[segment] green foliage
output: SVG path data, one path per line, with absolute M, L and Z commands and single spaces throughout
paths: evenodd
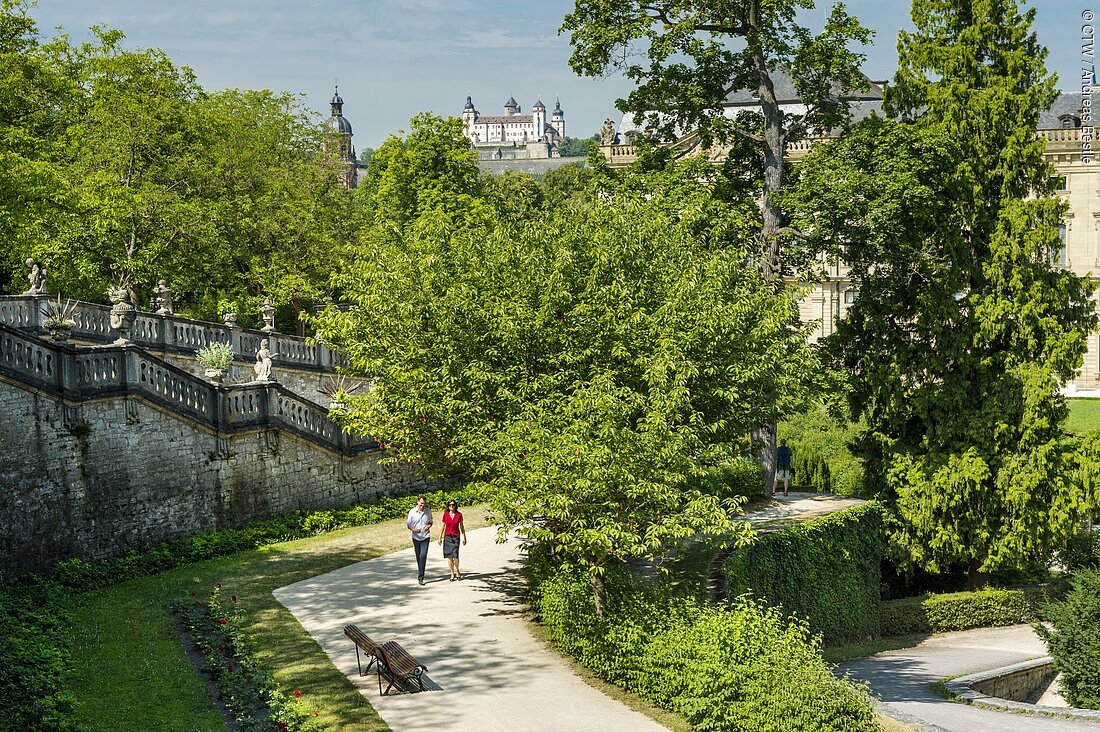
M 686 718 L 700 731 L 809 732 L 876 730 L 870 697 L 866 689 L 834 677 L 819 655 L 817 642 L 805 625 L 783 617 L 777 610 L 743 599 L 729 609 L 708 608 L 673 593 L 665 586 L 642 583 L 620 568 L 608 574 L 608 615 L 602 619 L 595 617 L 592 597 L 582 574 L 558 573 L 541 584 L 535 593 L 535 606 L 553 641 L 598 675 Z
M 1070 537 L 1066 544 L 1057 554 L 1059 564 L 1068 572 L 1073 572 L 1083 569 L 1089 569 L 1100 570 L 1100 529 L 1096 528 L 1081 527 L 1079 531 Z
M 404 518 L 412 504 L 411 495 L 381 497 L 373 502 L 344 508 L 309 513 L 297 512 L 275 518 L 253 522 L 242 528 L 208 532 L 160 544 L 145 550 L 135 550 L 121 556 L 89 561 L 74 559 L 59 563 L 51 574 L 51 579 L 66 587 L 79 591 L 102 587 L 137 577 L 158 573 L 183 565 L 289 540 L 297 539 L 343 528 L 374 523 L 393 518 Z M 425 494 L 429 506 L 441 506 L 452 497 L 462 505 L 471 505 L 484 501 L 484 495 L 473 488 L 457 488 Z
M 559 147 L 559 154 L 563 157 L 584 157 L 588 151 L 588 146 L 592 143 L 591 139 L 586 138 L 582 139 L 565 137 Z
M 1041 587 L 1029 589 L 1005 589 L 987 588 L 982 590 L 944 594 L 929 594 L 918 597 L 884 601 L 881 608 L 882 618 L 882 635 L 887 636 L 904 635 L 918 633 L 938 633 L 984 627 L 998 627 L 1030 622 L 1035 619 L 1038 606 L 1049 599 L 1051 590 Z
M 858 424 L 837 421 L 830 416 L 823 407 L 817 407 L 780 423 L 777 432 L 779 437 L 786 438 L 793 452 L 792 462 L 795 472 L 795 483 L 800 486 L 809 486 L 818 491 L 847 496 L 862 496 L 868 493 L 864 483 L 863 462 L 852 453 L 851 446 L 862 430 Z
M 435 214 L 434 221 L 464 222 L 485 214 L 484 205 L 480 198 L 484 181 L 478 168 L 476 151 L 472 149 L 464 133 L 464 123 L 458 118 L 444 118 L 425 112 L 412 117 L 409 132 L 389 136 L 374 153 L 356 191 L 356 206 L 364 223 L 386 222 L 401 229 L 429 212 Z
M 727 579 L 731 596 L 746 592 L 781 610 L 784 614 L 803 619 L 814 634 L 821 634 L 828 645 L 876 637 L 880 634 L 879 608 L 880 565 L 884 547 L 882 512 L 878 503 L 868 504 L 769 533 L 760 533 L 746 546 L 736 551 L 727 563 Z
M 184 625 L 191 634 L 192 640 L 205 659 L 205 669 L 218 690 L 221 701 L 241 732 L 305 732 L 320 729 L 299 690 L 289 694 L 278 688 L 272 673 L 259 658 L 254 645 L 242 631 L 244 612 L 234 594 L 228 601 L 223 597 L 220 582 L 210 592 L 204 602 L 196 602 L 193 595 L 177 608 Z
M 495 489 L 494 505 L 506 525 L 523 527 L 535 541 L 548 541 L 572 561 L 587 566 L 596 577 L 607 559 L 658 555 L 666 544 L 700 531 L 735 531 L 717 498 L 684 488 L 685 480 L 720 471 L 742 460 L 739 441 L 751 428 L 801 408 L 817 371 L 792 295 L 774 292 L 753 262 L 758 207 L 734 171 L 719 171 L 697 159 L 655 175 L 606 180 L 604 201 L 592 202 L 581 216 L 573 209 L 549 211 L 529 223 L 465 218 L 463 226 L 452 226 L 446 213 L 430 209 L 403 228 L 379 225 L 372 229 L 373 248 L 340 275 L 340 285 L 357 305 L 346 313 L 330 307 L 316 322 L 319 335 L 340 346 L 357 372 L 371 376 L 372 394 L 353 398 L 342 416 L 348 430 L 388 436 L 404 460 L 441 472 L 477 477 Z M 378 186 L 380 211 L 401 204 Z M 436 142 L 445 158 L 451 149 L 449 138 Z
M 899 72 L 887 91 L 887 109 L 912 123 L 871 118 L 839 142 L 824 146 L 801 163 L 799 185 L 785 201 L 811 247 L 845 261 L 860 296 L 827 344 L 838 365 L 851 375 L 851 412 L 867 421 L 858 449 L 873 485 L 882 486 L 899 561 L 934 572 L 960 563 L 969 565 L 973 585 L 990 569 L 1025 566 L 1059 547 L 1096 503 L 1095 492 L 1078 478 L 1077 445 L 1064 436 L 1066 405 L 1059 388 L 1080 367 L 1088 334 L 1097 323 L 1089 280 L 1052 265 L 1051 254 L 1060 248 L 1059 228 L 1066 204 L 1054 194 L 1043 141 L 1035 135 L 1039 115 L 1055 98 L 1054 80 L 1043 65 L 1047 54 L 1031 31 L 1035 11 L 1020 12 L 1014 0 L 980 0 L 972 3 L 914 0 L 914 31 L 901 33 Z
M 1066 431 L 1080 435 L 1084 435 L 1090 432 L 1100 432 L 1100 399 L 1086 398 L 1069 398 L 1068 402 L 1069 414 L 1066 424 Z
M 1043 607 L 1042 617 L 1050 625 L 1036 624 L 1036 630 L 1046 643 L 1056 668 L 1062 675 L 1061 687 L 1064 696 L 1071 705 L 1079 708 L 1100 709 L 1100 573 L 1092 569 L 1078 573 L 1072 580 L 1072 588 L 1064 601 Z
M 63 688 L 73 647 L 66 595 L 58 585 L 36 579 L 27 579 L 14 583 L 0 584 L 0 702 L 3 706 L 5 726 L 12 730 L 73 731 L 79 729 L 72 721 L 73 701 Z

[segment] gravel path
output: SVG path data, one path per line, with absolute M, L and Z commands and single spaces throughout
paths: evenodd
M 941 699 L 930 692 L 930 684 L 945 678 L 987 670 L 1046 655 L 1046 648 L 1029 625 L 1021 625 L 1005 628 L 982 629 L 932 636 L 913 648 L 887 652 L 841 665 L 839 671 L 870 683 L 872 690 L 881 700 L 880 708 L 883 713 L 931 732 L 1100 732 L 1100 724 L 1080 720 L 1041 717 L 983 709 Z

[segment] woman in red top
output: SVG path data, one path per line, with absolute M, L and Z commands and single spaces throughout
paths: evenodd
M 452 499 L 448 503 L 442 518 L 443 527 L 438 542 L 443 545 L 443 553 L 448 562 L 451 574 L 450 581 L 462 579 L 459 569 L 459 540 L 461 536 L 461 544 L 466 544 L 466 535 L 462 515 L 459 511 L 457 502 Z

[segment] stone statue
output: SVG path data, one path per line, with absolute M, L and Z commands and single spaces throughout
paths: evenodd
M 237 313 L 233 312 L 226 312 L 223 317 L 223 321 L 225 325 L 231 328 L 235 328 L 238 327 L 238 317 Z
M 159 307 L 156 311 L 157 315 L 168 316 L 174 314 L 174 310 L 173 295 L 172 291 L 168 286 L 165 280 L 161 279 L 154 290 L 156 296 L 155 301 Z
M 609 118 L 605 120 L 600 132 L 601 136 L 601 145 L 607 146 L 616 144 L 617 140 L 616 126 L 613 120 Z
M 257 359 L 254 368 L 256 381 L 263 382 L 270 382 L 275 380 L 272 373 L 272 359 L 280 354 L 272 353 L 269 349 L 269 339 L 262 339 L 256 355 Z
M 30 289 L 22 294 L 36 296 L 47 294 L 46 287 L 47 273 L 46 268 L 32 258 L 28 258 L 25 262 L 26 266 L 30 269 L 28 277 Z
M 129 292 L 123 288 L 118 302 L 111 307 L 109 321 L 110 328 L 120 334 L 116 344 L 123 344 L 128 342 L 128 335 L 132 329 L 137 316 L 137 308 L 131 303 Z

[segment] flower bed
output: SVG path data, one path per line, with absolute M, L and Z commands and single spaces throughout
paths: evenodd
M 226 602 L 219 582 L 202 602 L 196 602 L 194 595 L 176 608 L 195 646 L 205 659 L 204 672 L 208 674 L 218 692 L 217 700 L 242 732 L 306 732 L 320 728 L 313 722 L 318 712 L 308 706 L 298 689 L 288 694 L 277 689 L 272 671 L 258 661 L 252 644 L 241 632 L 243 611 L 233 594 Z

